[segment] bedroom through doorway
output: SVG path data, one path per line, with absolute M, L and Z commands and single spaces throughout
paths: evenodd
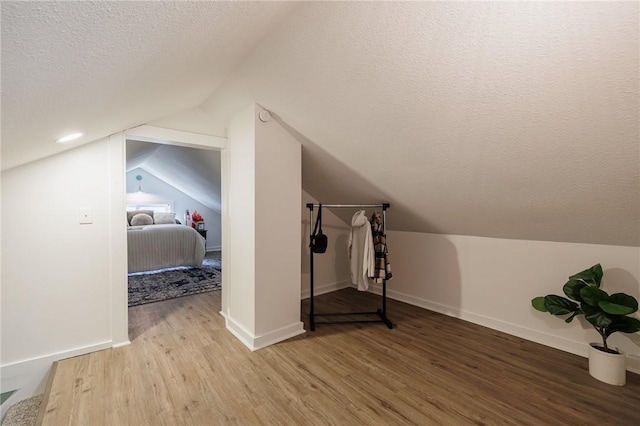
M 220 299 L 222 280 L 222 222 L 221 151 L 166 142 L 160 143 L 128 137 L 125 143 L 126 158 L 125 169 L 127 223 L 127 280 L 130 339 L 134 339 L 142 330 L 138 330 L 142 325 L 136 313 L 155 311 L 154 317 L 165 311 L 169 312 L 177 304 L 189 303 L 194 298 L 211 298 L 213 292 L 218 292 L 213 297 Z M 145 328 L 151 326 L 148 315 L 142 315 L 145 319 Z

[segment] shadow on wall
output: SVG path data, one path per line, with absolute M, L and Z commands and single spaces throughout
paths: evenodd
M 620 293 L 626 293 L 640 300 L 640 292 L 639 283 L 633 275 L 625 269 L 619 268 L 613 268 L 609 269 L 605 269 L 600 287 L 609 294 Z M 561 329 L 566 327 L 566 323 L 558 321 L 552 316 L 548 315 L 548 318 L 544 318 L 547 326 L 553 329 Z M 593 326 L 582 315 L 577 318 L 581 326 L 585 330 L 593 330 Z M 631 339 L 638 342 L 636 344 L 640 343 L 640 335 L 637 339 Z M 557 294 L 563 296 L 565 296 L 561 289 Z M 624 333 L 618 333 L 620 336 Z
M 331 218 L 323 212 L 323 232 L 328 238 L 328 244 L 326 253 L 314 254 L 314 288 L 316 295 L 342 288 L 349 283 L 349 271 L 347 249 L 347 244 L 349 232 L 349 228 L 341 222 L 336 224 L 331 222 L 339 221 L 335 216 Z M 309 291 L 310 267 L 310 253 L 309 242 L 310 234 L 313 229 L 309 224 L 308 211 L 305 207 L 307 215 L 302 221 L 301 260 L 301 288 L 303 297 L 308 297 Z
M 334 262 L 335 270 L 338 271 L 348 268 L 348 262 L 340 259 L 348 259 L 347 247 L 348 241 L 348 236 L 350 229 L 345 225 L 340 225 L 328 224 L 323 220 L 322 231 L 328 238 L 327 252 L 322 254 L 317 254 L 316 260 L 324 258 L 327 254 Z M 302 265 L 301 272 L 308 274 L 310 270 L 309 260 L 310 250 L 309 246 L 310 238 L 310 234 L 314 227 L 309 225 L 308 215 L 307 218 L 302 220 L 301 255 Z M 323 216 L 325 214 L 323 208 Z
M 334 247 L 335 247 L 334 268 L 337 271 L 349 271 L 348 243 L 348 234 L 344 233 L 344 229 L 341 229 L 341 233 L 336 236 Z M 345 274 L 345 279 L 350 279 L 350 274 L 349 276 Z
M 302 144 L 302 185 L 304 190 L 321 203 L 348 204 L 374 204 L 388 201 L 392 205 L 388 217 L 387 229 L 400 230 L 411 230 L 423 232 L 440 233 L 438 229 L 425 219 L 430 212 L 412 212 L 412 206 L 400 203 L 393 195 L 385 192 L 377 185 L 367 180 L 361 175 L 290 126 L 276 115 L 272 114 L 277 121 Z M 349 209 L 336 209 L 332 212 L 345 223 L 350 223 L 353 211 Z
M 640 283 L 631 273 L 624 269 L 620 268 L 613 268 L 609 269 L 605 269 L 603 277 L 602 288 L 610 294 L 617 293 L 625 293 L 630 295 L 637 299 L 640 299 Z M 628 339 L 639 348 L 640 346 L 640 334 L 638 333 L 631 334 L 619 333 L 615 333 L 611 339 L 612 343 L 615 344 L 622 339 Z M 638 317 L 639 314 L 634 314 Z
M 601 285 L 601 288 L 609 294 L 620 293 L 626 293 L 638 299 L 640 298 L 640 285 L 638 281 L 631 273 L 624 269 L 620 268 L 613 268 L 609 269 L 605 269 Z M 543 316 L 536 312 L 534 308 L 529 305 L 530 311 L 534 313 L 538 319 L 544 321 L 544 330 L 553 330 L 553 334 L 566 333 L 576 326 L 576 322 L 584 332 L 584 341 L 595 342 L 600 342 L 600 338 L 595 331 L 593 326 L 585 319 L 584 315 L 580 315 L 574 320 L 572 324 L 568 325 L 563 321 L 558 321 L 557 317 L 547 314 Z M 623 350 L 627 350 L 627 339 L 640 348 L 640 334 L 614 333 L 609 339 L 610 344 L 615 347 L 619 347 Z M 565 283 L 561 283 L 557 289 L 548 293 L 565 296 L 561 286 Z
M 605 269 L 602 281 L 602 287 L 608 294 L 618 293 L 622 292 L 630 295 L 640 300 L 640 285 L 637 279 L 629 272 L 621 268 L 612 268 L 610 269 Z
M 388 247 L 393 276 L 392 280 L 388 281 L 387 287 L 390 297 L 438 312 L 459 318 L 462 307 L 461 277 L 457 249 L 447 237 L 442 235 L 407 232 L 389 231 L 387 237 Z

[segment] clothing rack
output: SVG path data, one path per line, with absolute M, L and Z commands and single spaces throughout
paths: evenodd
M 310 327 L 310 331 L 315 331 L 316 324 L 356 323 L 383 322 L 389 329 L 393 329 L 393 323 L 387 318 L 387 312 L 386 279 L 383 279 L 382 286 L 382 307 L 376 311 L 370 312 L 349 312 L 327 313 L 319 314 L 315 313 L 314 298 L 314 252 L 310 249 L 310 305 L 309 309 Z M 312 233 L 313 215 L 314 208 L 322 207 L 325 208 L 352 208 L 356 209 L 369 208 L 381 208 L 383 217 L 382 226 L 383 234 L 386 234 L 386 210 L 391 207 L 389 203 L 373 204 L 319 204 L 307 203 L 307 207 L 310 215 L 310 230 Z M 358 320 L 350 319 L 329 321 L 325 320 L 317 322 L 315 316 L 322 316 L 328 317 L 337 316 L 356 316 L 358 315 L 378 315 L 381 319 L 370 319 Z

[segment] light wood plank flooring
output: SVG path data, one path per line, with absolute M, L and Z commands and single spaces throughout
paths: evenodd
M 381 324 L 318 325 L 316 330 L 252 354 L 225 329 L 220 310 L 220 292 L 213 292 L 130 308 L 130 346 L 99 352 L 59 362 L 42 424 L 47 425 L 331 425 L 429 425 L 504 424 L 533 425 L 640 425 L 640 376 L 629 373 L 626 387 L 613 387 L 589 377 L 586 359 L 395 301 L 389 301 L 389 316 L 398 326 L 391 331 Z M 317 297 L 317 312 L 375 307 L 380 298 L 376 296 L 349 289 Z

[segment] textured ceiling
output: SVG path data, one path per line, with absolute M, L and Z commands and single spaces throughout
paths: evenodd
M 196 2 L 139 2 L 83 1 L 21 2 L 1 1 L 2 81 L 2 170 L 76 146 L 199 104 L 228 74 L 264 34 L 294 7 L 296 3 Z M 76 131 L 85 131 L 85 138 L 72 145 L 61 146 L 53 143 L 59 136 Z
M 164 145 L 132 140 L 127 140 L 126 153 L 127 164 L 126 168 L 127 172 L 136 169 L 142 169 L 197 201 L 217 212 L 221 212 L 221 160 L 219 151 L 192 148 L 169 145 Z
M 640 246 L 639 23 L 638 2 L 417 2 L 177 3 L 2 3 L 2 62 L 3 168 L 56 152 L 51 140 L 75 126 L 91 129 L 91 139 L 192 108 L 206 112 L 221 136 L 232 114 L 254 101 L 268 109 L 303 142 L 303 188 L 322 202 L 391 201 L 390 228 L 401 230 L 522 239 Z
M 638 2 L 480 2 L 334 3 L 314 2 L 300 5 L 269 35 L 201 107 L 222 120 L 253 98 L 297 132 L 303 143 L 304 189 L 320 201 L 349 203 L 389 200 L 393 206 L 388 219 L 392 229 L 507 238 L 640 246 L 640 187 Z

